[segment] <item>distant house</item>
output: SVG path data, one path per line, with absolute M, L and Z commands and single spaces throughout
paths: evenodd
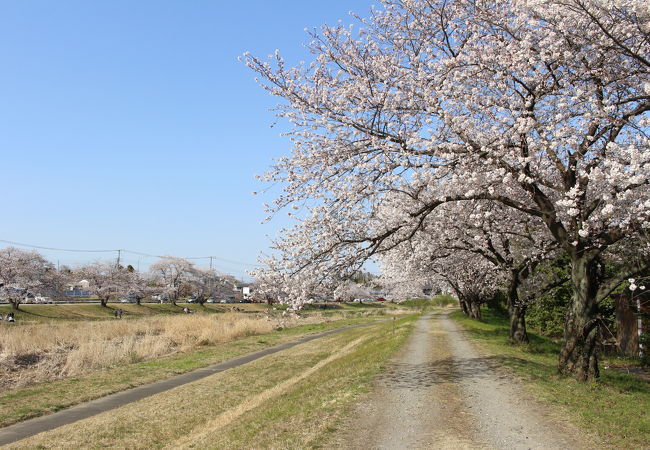
M 68 285 L 66 290 L 64 294 L 71 297 L 89 297 L 91 294 L 89 290 L 90 284 L 89 280 L 81 280 L 81 281 Z
M 233 291 L 235 292 L 235 296 L 247 299 L 250 299 L 253 293 L 253 288 L 250 284 L 244 283 L 235 283 L 233 287 Z

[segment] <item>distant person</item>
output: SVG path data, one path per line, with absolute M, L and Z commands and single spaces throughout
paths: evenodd
M 0 321 L 3 321 L 4 319 L 4 317 L 2 313 L 0 313 Z
M 115 310 L 114 311 L 114 318 L 116 319 L 118 318 L 118 314 L 119 314 L 117 309 Z
M 119 317 L 121 320 L 124 312 L 122 309 L 121 309 L 118 310 L 119 316 Z
M 15 313 L 11 312 L 7 314 L 6 320 L 9 322 L 15 322 L 14 314 Z

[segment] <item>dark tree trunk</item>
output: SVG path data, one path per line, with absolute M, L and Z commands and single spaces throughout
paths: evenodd
M 468 316 L 470 315 L 469 309 L 467 304 L 463 298 L 459 296 L 459 304 L 463 313 Z
M 481 319 L 480 302 L 475 300 L 474 301 L 470 301 L 468 305 L 469 317 L 473 319 Z
M 567 313 L 564 334 L 564 342 L 559 359 L 558 368 L 561 373 L 574 376 L 579 380 L 584 381 L 599 377 L 598 356 L 600 341 L 599 329 L 597 319 L 597 307 L 596 298 L 599 280 L 599 269 L 597 259 L 576 253 L 571 260 L 571 273 L 573 288 L 573 297 Z
M 469 295 L 461 295 L 458 291 L 457 295 L 459 300 L 459 304 L 463 313 L 469 317 L 473 319 L 480 319 L 481 317 L 480 306 L 481 302 Z
M 510 329 L 509 332 L 509 337 L 510 341 L 517 344 L 528 343 L 529 339 L 526 328 L 525 316 L 527 308 L 519 299 L 518 288 L 519 282 L 518 275 L 514 273 L 508 292 L 508 308 Z
M 509 307 L 509 321 L 510 323 L 509 338 L 511 342 L 518 344 L 528 343 L 529 339 L 526 328 L 525 315 L 527 307 L 523 306 L 514 305 Z
M 9 300 L 11 304 L 13 310 L 19 310 L 19 305 L 20 307 L 21 301 L 19 300 L 11 300 L 11 299 Z
M 102 298 L 100 298 L 100 303 L 102 307 L 107 307 L 108 299 Z

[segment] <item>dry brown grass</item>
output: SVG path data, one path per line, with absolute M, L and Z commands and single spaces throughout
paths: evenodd
M 410 333 L 414 318 L 399 322 L 394 330 L 392 323 L 380 323 L 367 327 L 352 329 L 326 336 L 256 360 L 249 363 L 97 415 L 11 444 L 6 448 L 165 448 L 235 448 L 240 449 L 328 448 L 323 436 L 333 432 L 345 409 L 360 394 L 367 391 L 374 376 Z
M 276 328 L 323 321 L 324 317 L 316 316 L 305 318 L 273 318 L 233 313 L 216 315 L 200 314 L 149 317 L 139 319 L 84 322 L 58 322 L 19 326 L 0 326 L 0 388 L 12 389 L 38 382 L 79 375 L 93 370 L 148 360 L 175 353 L 189 351 L 201 346 L 213 345 L 234 340 L 241 337 L 267 333 Z

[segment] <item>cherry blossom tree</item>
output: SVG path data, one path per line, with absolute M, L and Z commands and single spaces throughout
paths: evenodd
M 402 282 L 420 281 L 422 286 L 432 287 L 437 291 L 452 291 L 458 299 L 463 312 L 470 317 L 477 319 L 481 317 L 480 306 L 495 295 L 503 285 L 506 279 L 506 272 L 498 265 L 481 255 L 462 249 L 448 249 L 437 245 L 436 241 L 428 239 L 420 239 L 401 243 L 388 252 L 381 255 L 382 275 L 382 281 L 392 284 Z
M 224 296 L 232 294 L 232 287 L 236 281 L 233 276 L 225 275 L 219 273 L 215 270 L 210 268 L 193 267 L 190 272 L 188 282 L 190 286 L 189 288 L 199 304 L 203 304 L 210 296 Z
M 312 33 L 313 62 L 289 68 L 277 53 L 271 62 L 247 55 L 246 63 L 261 76 L 264 87 L 286 101 L 278 107 L 278 115 L 292 121 L 293 155 L 280 159 L 264 179 L 285 184 L 285 190 L 271 207 L 272 212 L 289 206 L 309 209 L 300 225 L 287 231 L 278 244 L 282 254 L 274 258 L 286 273 L 323 273 L 318 266 L 354 265 L 375 254 L 389 250 L 388 238 L 408 240 L 434 210 L 446 203 L 488 199 L 540 219 L 570 261 L 573 292 L 558 369 L 584 380 L 598 375 L 598 340 L 597 305 L 619 284 L 648 266 L 648 248 L 640 245 L 641 263 L 621 268 L 615 276 L 605 279 L 602 258 L 608 248 L 622 241 L 632 240 L 650 224 L 648 112 L 650 108 L 650 11 L 646 0 L 555 0 L 456 1 L 387 0 L 364 21 L 360 32 L 344 25 L 327 27 Z M 411 197 L 415 206 L 382 223 L 377 223 L 376 209 L 388 193 L 399 191 Z
M 449 258 L 459 257 L 468 253 L 484 258 L 504 273 L 500 276 L 504 284 L 501 288 L 505 291 L 510 322 L 510 340 L 517 343 L 528 342 L 525 320 L 526 310 L 536 295 L 540 295 L 547 290 L 568 280 L 558 280 L 552 277 L 542 277 L 534 271 L 540 263 L 557 257 L 559 247 L 541 221 L 536 218 L 494 202 L 484 201 L 449 203 L 438 208 L 423 224 L 416 236 L 423 234 L 429 245 L 450 253 Z M 496 280 L 492 280 L 491 284 L 495 284 Z M 530 289 L 534 283 L 535 289 Z
M 48 267 L 41 281 L 42 285 L 38 292 L 42 295 L 49 296 L 53 298 L 61 298 L 65 296 L 65 292 L 72 281 L 70 269 L 62 268 L 59 270 L 55 269 L 53 264 L 48 263 Z
M 102 307 L 106 307 L 109 300 L 114 300 L 120 296 L 125 295 L 129 292 L 131 279 L 131 273 L 112 262 L 100 262 L 95 262 L 83 265 L 74 270 L 74 275 L 80 279 L 85 279 L 90 283 L 88 288 L 91 293 L 99 298 Z
M 389 263 L 382 262 L 382 273 L 377 282 L 385 293 L 384 297 L 392 301 L 398 302 L 413 298 L 426 298 L 431 296 L 424 292 L 434 292 L 434 287 L 438 285 L 434 276 L 433 278 L 431 273 L 420 273 L 400 264 L 393 269 Z
M 150 274 L 140 272 L 136 270 L 129 270 L 127 267 L 125 278 L 126 284 L 124 294 L 135 301 L 139 306 L 142 300 L 147 297 L 155 294 L 159 290 L 155 283 L 155 281 Z
M 358 299 L 362 302 L 364 298 L 368 298 L 370 295 L 370 290 L 367 286 L 358 283 L 351 280 L 344 280 L 334 289 L 333 293 L 334 299 L 342 299 L 345 301 L 350 301 Z
M 180 295 L 185 291 L 191 290 L 191 280 L 194 269 L 194 264 L 183 258 L 170 256 L 166 256 L 150 266 L 150 271 L 153 276 L 157 278 L 158 282 L 162 287 L 167 298 L 175 305 Z
M 11 303 L 13 309 L 17 310 L 27 294 L 40 294 L 45 291 L 46 287 L 45 279 L 49 271 L 55 272 L 53 265 L 37 252 L 21 250 L 13 247 L 8 247 L 0 250 L 0 297 Z

